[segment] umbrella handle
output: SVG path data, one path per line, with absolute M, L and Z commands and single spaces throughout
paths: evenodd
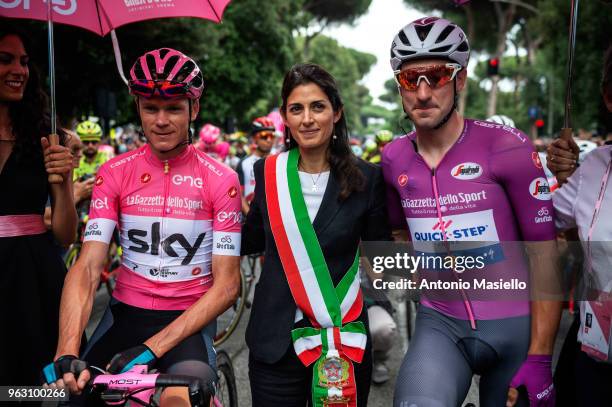
M 561 129 L 560 133 L 559 138 L 573 143 L 573 129 L 571 128 L 565 127 Z M 567 178 L 572 175 L 573 171 L 561 171 L 556 174 L 556 178 L 559 180 L 563 180 L 562 183 L 566 183 Z
M 59 184 L 63 182 L 64 180 L 62 175 L 60 174 L 48 174 L 48 182 L 51 184 Z M 49 141 L 50 145 L 58 145 L 59 143 L 59 137 L 58 135 L 53 133 L 54 134 L 49 134 L 47 137 Z
M 568 141 L 572 140 L 573 136 L 573 130 L 574 129 L 565 127 L 561 129 L 559 137 L 560 138 L 565 140 Z

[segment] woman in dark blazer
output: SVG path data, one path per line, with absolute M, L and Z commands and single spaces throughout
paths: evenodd
M 361 241 L 391 240 L 390 229 L 387 222 L 382 173 L 379 168 L 355 157 L 350 150 L 343 105 L 334 78 L 317 64 L 295 65 L 284 78 L 281 112 L 285 123 L 286 151 L 257 162 L 254 167 L 256 190 L 242 233 L 242 254 L 265 251 L 262 274 L 256 288 L 246 338 L 250 351 L 249 372 L 253 406 L 304 406 L 309 402 L 316 407 L 333 401 L 348 405 L 367 406 L 371 372 L 371 343 L 367 329 L 367 313 L 360 294 L 358 275 L 352 280 L 358 263 L 355 259 Z M 321 316 L 312 287 L 318 293 L 327 293 L 321 303 L 329 304 L 329 290 L 320 287 L 336 288 L 337 299 L 342 305 L 342 318 L 324 310 Z M 356 345 L 339 333 L 359 330 L 364 341 Z M 307 247 L 306 252 L 313 266 L 305 268 L 299 247 Z M 342 289 L 349 280 L 354 282 L 344 298 Z M 300 224 L 299 231 L 292 229 L 288 217 Z M 314 326 L 323 330 L 298 329 Z M 330 317 L 335 323 L 320 322 Z M 320 283 L 331 279 L 331 284 Z M 317 341 L 320 346 L 312 348 Z M 306 350 L 298 356 L 296 352 Z

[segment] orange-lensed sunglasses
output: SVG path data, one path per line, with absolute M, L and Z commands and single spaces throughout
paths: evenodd
M 434 65 L 395 71 L 395 79 L 398 85 L 403 89 L 407 91 L 417 91 L 422 78 L 423 78 L 432 89 L 440 88 L 454 79 L 457 73 L 462 69 L 461 65 L 454 63 L 448 63 L 444 65 Z

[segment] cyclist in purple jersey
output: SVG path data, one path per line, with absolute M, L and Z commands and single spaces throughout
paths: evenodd
M 453 241 L 470 242 L 469 255 L 482 256 L 486 267 L 486 280 L 490 282 L 512 282 L 529 282 L 528 265 L 518 245 L 503 244 L 510 241 L 541 242 L 553 251 L 555 235 L 550 191 L 536 152 L 526 136 L 514 128 L 490 122 L 464 119 L 456 110 L 457 96 L 466 84 L 469 44 L 462 29 L 445 19 L 430 17 L 411 22 L 397 34 L 391 48 L 391 60 L 405 112 L 415 125 L 415 131 L 388 144 L 383 152 L 382 166 L 387 188 L 390 219 L 395 229 L 407 229 L 416 249 L 426 251 L 440 241 L 447 251 Z M 503 301 L 485 297 L 472 281 L 471 289 L 448 293 L 447 300 L 437 292 L 424 290 L 416 321 L 416 333 L 402 365 L 396 385 L 394 406 L 443 406 L 460 405 L 468 392 L 473 374 L 481 374 L 480 401 L 482 406 L 506 405 L 509 385 L 526 387 L 532 405 L 546 406 L 555 404 L 551 373 L 551 354 L 560 314 L 560 302 L 529 302 L 526 291 L 520 291 L 522 301 L 509 301 L 512 291 L 498 291 L 496 295 L 507 298 Z

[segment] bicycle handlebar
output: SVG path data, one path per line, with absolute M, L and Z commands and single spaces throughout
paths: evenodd
M 203 389 L 200 380 L 194 377 L 182 375 L 158 374 L 147 373 L 147 366 L 143 365 L 136 365 L 127 372 L 115 375 L 106 373 L 101 369 L 95 367 L 89 370 L 92 376 L 87 386 L 93 392 L 97 392 L 101 393 L 101 397 L 112 403 L 115 403 L 141 391 L 157 388 L 178 387 L 188 387 L 190 403 L 193 407 L 205 406 L 214 394 L 214 389 L 208 382 Z M 106 392 L 107 397 L 104 397 Z
M 192 406 L 204 406 L 205 401 L 209 399 L 214 393 L 213 389 L 207 385 L 203 390 L 200 380 L 194 377 L 181 375 L 177 375 L 159 374 L 155 382 L 155 387 L 188 387 L 189 396 L 190 402 Z

